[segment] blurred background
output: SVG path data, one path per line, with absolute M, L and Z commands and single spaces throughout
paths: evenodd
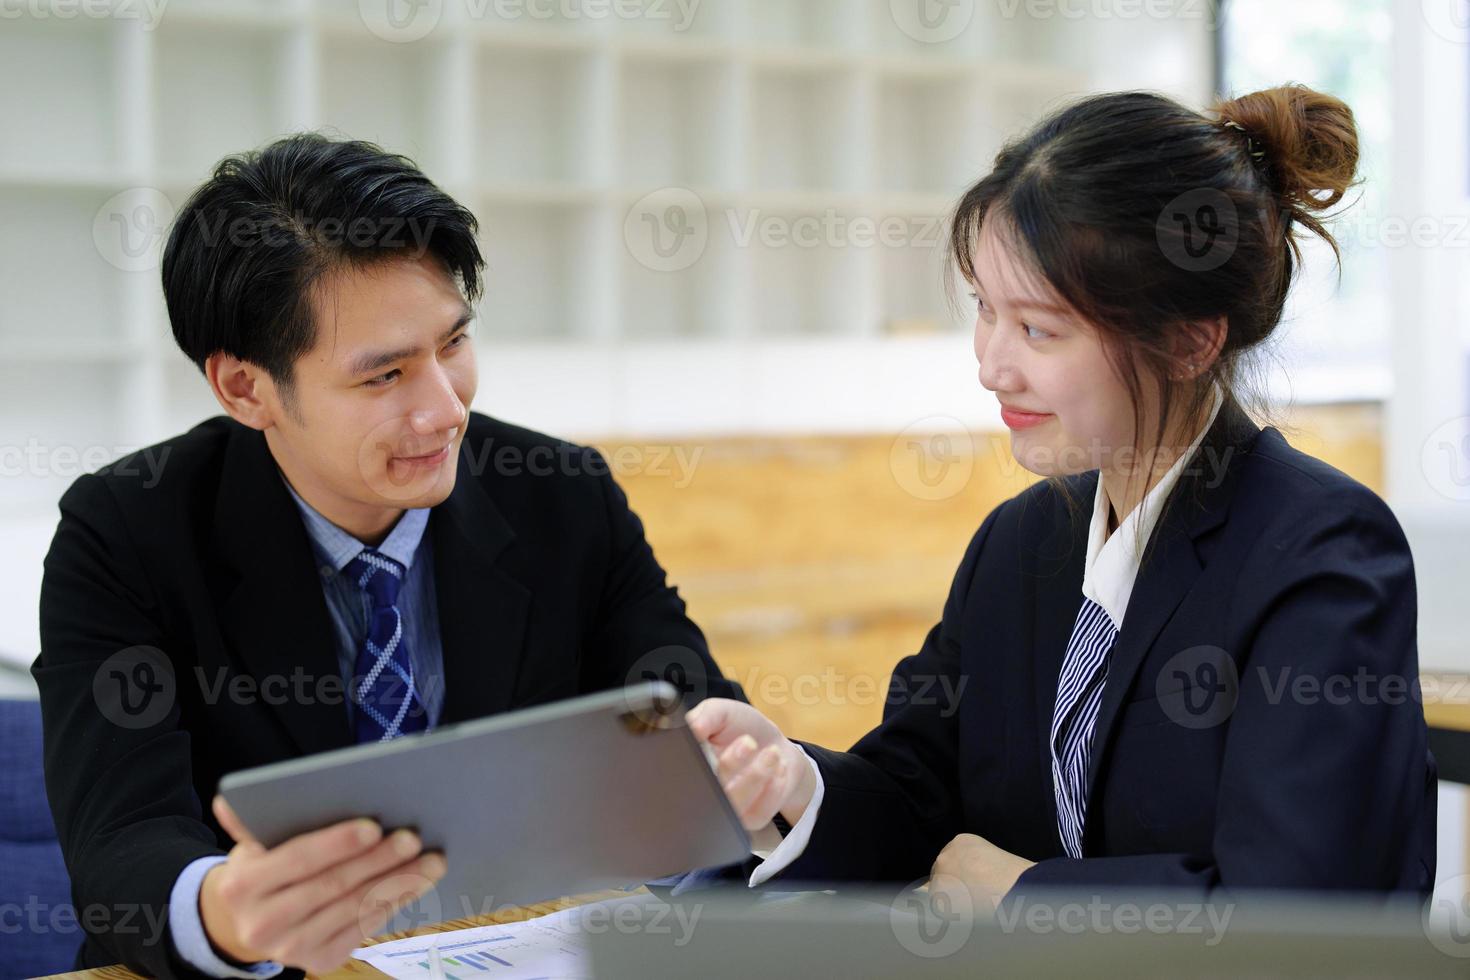
M 986 513 L 1035 479 L 1012 460 L 994 399 L 977 384 L 967 316 L 944 290 L 945 217 L 964 187 L 983 175 L 1002 141 L 1082 93 L 1147 87 L 1202 109 L 1215 97 L 1295 80 L 1342 96 L 1358 114 L 1365 182 L 1334 230 L 1345 251 L 1341 278 L 1314 245 L 1278 341 L 1257 365 L 1287 438 L 1387 497 L 1412 539 L 1419 574 L 1421 666 L 1450 676 L 1470 670 L 1463 609 L 1470 594 L 1470 4 L 1461 0 L 480 0 L 0 0 L 0 515 L 0 691 L 26 696 L 37 644 L 36 599 L 59 496 L 76 476 L 218 413 L 202 377 L 172 344 L 158 281 L 159 253 L 174 211 L 221 157 L 300 129 L 326 129 L 404 153 L 478 215 L 489 270 L 476 333 L 481 376 L 477 410 L 603 447 L 722 666 L 792 735 L 844 747 L 879 720 L 889 672 L 935 622 L 963 547 Z M 1465 797 L 1442 786 L 1442 877 L 1466 871 Z

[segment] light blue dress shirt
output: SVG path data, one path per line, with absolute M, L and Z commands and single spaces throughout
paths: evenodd
M 424 534 L 431 514 L 428 508 L 406 510 L 376 551 L 404 565 L 407 573 L 397 601 L 408 636 L 415 687 L 427 711 L 430 730 L 437 724 L 444 701 L 442 647 L 435 590 L 431 535 Z M 344 690 L 348 690 L 362 643 L 368 632 L 369 599 L 355 583 L 340 573 L 367 545 L 336 526 L 308 505 L 287 482 L 286 486 L 302 516 L 312 548 L 334 632 Z M 198 970 L 217 978 L 268 978 L 281 972 L 284 965 L 271 961 L 252 964 L 241 970 L 223 961 L 213 950 L 201 921 L 198 896 L 207 870 L 227 859 L 223 856 L 209 856 L 192 861 L 179 875 L 170 894 L 169 918 L 171 938 L 179 955 Z M 355 707 L 349 698 L 344 698 L 347 709 L 343 724 L 353 731 Z

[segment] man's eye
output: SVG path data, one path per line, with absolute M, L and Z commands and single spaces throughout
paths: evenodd
M 365 384 L 369 386 L 383 386 L 389 383 L 393 380 L 401 373 L 397 368 L 368 380 Z
M 467 333 L 461 333 L 449 341 L 446 345 L 446 349 L 452 349 L 462 345 L 461 341 L 465 341 L 469 338 Z

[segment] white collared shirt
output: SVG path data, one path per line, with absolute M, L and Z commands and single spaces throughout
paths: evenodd
M 1158 520 L 1165 502 L 1192 456 L 1213 424 L 1223 403 L 1222 392 L 1217 384 L 1213 390 L 1214 402 L 1208 419 L 1196 435 L 1190 446 L 1122 521 L 1111 535 L 1107 534 L 1110 506 L 1100 475 L 1098 481 L 1085 561 L 1082 594 L 1102 607 L 1120 631 L 1140 565 L 1138 542 L 1147 542 Z M 783 870 L 800 856 L 810 838 L 824 794 L 824 783 L 816 763 L 808 757 L 817 779 L 815 792 L 802 817 L 774 850 L 754 852 L 764 860 L 754 868 L 749 883 L 752 888 L 763 883 Z
M 1188 448 L 1111 534 L 1106 534 L 1110 508 L 1101 477 L 1098 481 L 1085 561 L 1082 594 L 1103 608 L 1108 614 L 1115 628 L 1120 630 L 1140 564 L 1139 543 L 1148 541 L 1168 496 L 1180 478 L 1185 467 L 1218 415 L 1224 399 L 1217 385 L 1213 390 L 1214 401 L 1210 415 Z

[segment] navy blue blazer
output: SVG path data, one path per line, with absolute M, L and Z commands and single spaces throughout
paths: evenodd
M 1172 494 L 1147 547 L 1111 661 L 1094 737 L 1082 858 L 1066 857 L 1058 835 L 1048 742 L 1059 669 L 1078 611 L 1096 471 L 1065 479 L 1077 507 L 1044 480 L 999 506 L 986 518 L 964 554 L 941 618 L 916 654 L 898 663 L 882 723 L 846 753 L 807 745 L 825 780 L 825 798 L 808 847 L 776 880 L 916 880 L 927 876 L 939 851 L 965 831 L 1038 863 L 1022 875 L 1014 894 L 1032 886 L 1227 889 L 1272 888 L 1431 892 L 1435 865 L 1436 773 L 1417 692 L 1416 597 L 1411 554 L 1396 519 L 1379 496 L 1339 471 L 1292 448 L 1274 428 L 1260 429 L 1228 399 Z

